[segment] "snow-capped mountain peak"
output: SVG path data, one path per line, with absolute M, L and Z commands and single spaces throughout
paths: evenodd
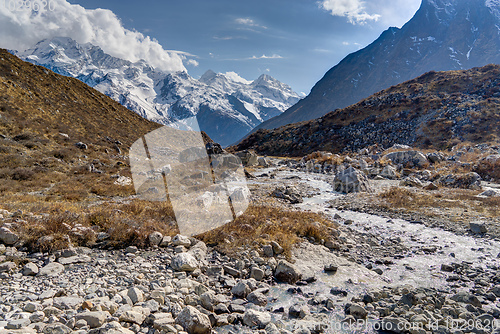
M 300 97 L 290 87 L 267 75 L 263 75 L 253 82 L 242 78 L 236 72 L 218 73 L 208 70 L 198 81 L 186 72 L 167 73 L 156 69 L 143 60 L 132 62 L 108 55 L 100 48 L 89 43 L 80 44 L 70 38 L 59 37 L 40 41 L 31 49 L 14 53 L 23 59 L 48 68 L 57 73 L 74 77 L 93 87 L 149 120 L 164 124 L 196 115 L 201 129 L 214 139 L 224 145 L 231 144 L 242 137 L 260 123 L 279 114 L 298 101 Z
M 422 4 L 411 20 L 399 28 L 390 28 L 385 31 L 370 45 L 347 56 L 327 72 L 321 80 L 317 82 L 307 97 L 277 117 L 258 126 L 260 128 L 276 128 L 283 125 L 320 117 L 333 110 L 346 107 L 384 89 L 419 76 L 428 71 L 459 70 L 482 66 L 492 63 L 500 63 L 500 0 L 422 0 Z

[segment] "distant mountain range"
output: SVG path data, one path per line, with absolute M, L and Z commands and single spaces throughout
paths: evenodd
M 328 71 L 324 76 L 313 88 L 308 96 L 278 116 L 260 124 L 257 128 L 271 129 L 288 124 L 318 118 L 335 109 L 347 107 L 377 92 L 416 77 L 431 70 L 441 71 L 467 69 L 493 63 L 500 64 L 500 0 L 423 0 L 421 6 L 412 19 L 400 29 L 392 27 L 382 33 L 380 37 L 365 48 L 347 56 L 337 65 Z
M 260 154 L 283 156 L 302 156 L 315 151 L 339 152 L 344 151 L 357 151 L 374 144 L 385 149 L 398 143 L 423 148 L 448 149 L 461 142 L 481 143 L 490 142 L 500 143 L 500 65 L 487 65 L 487 66 L 465 70 L 438 72 L 433 71 L 375 94 L 349 107 L 331 112 L 318 119 L 291 124 L 275 129 L 261 129 L 251 134 L 232 149 L 237 150 L 253 149 Z
M 70 38 L 61 37 L 41 41 L 28 50 L 13 53 L 22 59 L 48 68 L 57 73 L 76 78 L 105 94 L 147 119 L 163 124 L 168 124 L 196 115 L 201 129 L 216 141 L 224 145 L 233 143 L 263 121 L 279 114 L 301 99 L 291 88 L 268 75 L 262 75 L 253 82 L 244 80 L 236 75 L 220 74 L 209 70 L 198 80 L 192 77 L 185 72 L 167 73 L 157 70 L 142 60 L 135 63 L 108 55 L 100 48 L 91 44 L 80 44 Z

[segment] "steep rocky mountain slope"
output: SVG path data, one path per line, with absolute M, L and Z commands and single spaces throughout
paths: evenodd
M 78 80 L 57 74 L 45 68 L 22 61 L 5 50 L 0 50 L 0 195 L 21 194 L 31 191 L 39 191 L 48 187 L 47 191 L 56 197 L 60 195 L 76 198 L 84 198 L 90 194 L 101 194 L 132 193 L 133 188 L 114 186 L 115 182 L 119 176 L 129 175 L 128 160 L 126 155 L 131 144 L 143 135 L 161 126 L 143 118 Z
M 279 114 L 298 101 L 299 97 L 290 87 L 267 75 L 263 75 L 254 81 L 248 81 L 236 75 L 215 73 L 209 70 L 198 80 L 192 77 L 185 72 L 167 73 L 158 70 L 141 60 L 134 63 L 108 55 L 98 47 L 91 44 L 82 45 L 69 38 L 60 37 L 41 41 L 27 51 L 13 52 L 22 59 L 48 68 L 57 73 L 76 78 L 114 99 L 129 109 L 150 120 L 163 124 L 167 124 L 197 115 L 201 130 L 206 132 L 215 140 L 224 145 L 231 144 L 262 122 Z
M 382 33 L 380 37 L 371 44 L 361 50 L 347 56 L 337 65 L 328 71 L 324 76 L 313 88 L 308 96 L 280 115 L 263 123 L 257 127 L 270 129 L 291 123 L 314 119 L 338 108 L 344 108 L 388 87 L 414 78 L 431 70 L 440 71 L 468 69 L 493 63 L 500 64 L 500 2 L 491 0 L 423 0 L 420 8 L 411 20 L 400 29 L 392 27 Z
M 251 148 L 262 154 L 299 156 L 318 150 L 325 150 L 335 152 L 354 150 L 377 144 L 387 148 L 395 144 L 405 144 L 424 148 L 429 147 L 445 149 L 463 141 L 478 143 L 500 140 L 500 65 L 488 65 L 483 67 L 465 70 L 438 72 L 429 72 L 417 78 L 382 91 L 349 107 L 331 112 L 318 119 L 287 125 L 273 130 L 261 129 L 246 138 L 233 149 L 240 150 Z

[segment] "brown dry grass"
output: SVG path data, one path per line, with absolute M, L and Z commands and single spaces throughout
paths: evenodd
M 498 209 L 500 206 L 500 197 L 495 197 L 487 198 L 475 197 L 481 192 L 472 190 L 458 189 L 445 189 L 438 191 L 427 191 L 419 189 L 412 189 L 400 187 L 392 187 L 378 195 L 382 200 L 380 205 L 386 209 L 391 210 L 395 208 L 400 209 L 427 214 L 429 208 L 435 208 L 440 210 L 449 209 L 470 212 L 468 213 L 487 217 L 500 217 L 500 212 Z
M 179 232 L 174 221 L 174 213 L 169 203 L 163 202 L 149 202 L 136 199 L 95 202 L 76 202 L 66 201 L 48 202 L 40 201 L 39 197 L 31 195 L 18 195 L 17 203 L 2 204 L 1 208 L 14 212 L 20 210 L 25 213 L 22 217 L 21 223 L 17 223 L 15 230 L 25 242 L 24 245 L 31 251 L 52 251 L 70 246 L 91 246 L 96 245 L 98 233 L 104 232 L 109 235 L 104 246 L 109 247 L 125 247 L 129 245 L 147 246 L 147 236 L 154 231 L 158 231 L 165 235 L 174 235 Z
M 85 202 L 65 201 L 49 202 L 41 201 L 39 196 L 19 194 L 11 199 L 11 203 L 0 205 L 0 208 L 13 212 L 18 211 L 23 212 L 14 229 L 21 237 L 27 250 L 34 251 L 50 252 L 72 246 L 100 246 L 108 248 L 122 248 L 132 244 L 143 248 L 148 245 L 147 238 L 151 232 L 158 231 L 165 235 L 173 236 L 179 232 L 172 207 L 168 202 L 152 202 L 135 199 L 125 200 L 89 201 Z M 328 220 L 325 216 L 309 212 L 289 211 L 273 207 L 251 205 L 244 214 L 232 222 L 212 231 L 207 232 L 196 237 L 226 254 L 235 254 L 242 245 L 257 248 L 272 241 L 278 242 L 285 249 L 285 255 L 289 257 L 294 244 L 306 238 L 311 241 L 321 242 L 330 238 L 332 230 L 336 228 L 335 224 Z M 108 238 L 102 241 L 97 238 L 100 232 L 108 233 Z M 4 223 L 12 223 L 16 219 L 9 219 Z
M 220 251 L 227 254 L 233 254 L 242 246 L 248 246 L 252 248 L 258 248 L 263 244 L 267 244 L 272 241 L 276 241 L 284 248 L 286 257 L 290 257 L 292 246 L 303 238 L 307 238 L 312 241 L 316 241 L 327 240 L 330 236 L 332 229 L 336 228 L 335 224 L 327 219 L 325 216 L 309 212 L 293 211 L 289 211 L 275 207 L 265 206 L 255 206 L 251 205 L 243 215 L 239 217 L 234 221 L 219 228 L 205 233 L 199 236 L 207 244 L 215 246 Z

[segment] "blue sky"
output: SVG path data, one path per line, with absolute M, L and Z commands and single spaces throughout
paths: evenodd
M 22 49 L 45 37 L 66 34 L 82 43 L 89 41 L 100 46 L 109 53 L 133 60 L 144 57 L 156 66 L 164 66 L 168 70 L 175 70 L 183 67 L 196 79 L 209 69 L 219 72 L 236 72 L 245 79 L 253 80 L 261 74 L 266 73 L 291 86 L 295 91 L 308 93 L 312 87 L 326 72 L 348 54 L 368 45 L 390 26 L 401 26 L 411 18 L 420 5 L 420 0 L 323 0 L 319 1 L 303 0 L 189 0 L 141 1 L 53 0 L 57 12 L 26 16 L 0 8 L 0 47 Z M 130 38 L 140 39 L 137 50 L 132 54 L 135 43 L 130 42 Z M 168 55 L 160 53 L 165 50 L 176 50 Z M 92 26 L 99 26 L 99 32 L 92 31 Z M 107 10 L 92 11 L 98 8 Z M 118 42 L 111 43 L 111 38 Z

